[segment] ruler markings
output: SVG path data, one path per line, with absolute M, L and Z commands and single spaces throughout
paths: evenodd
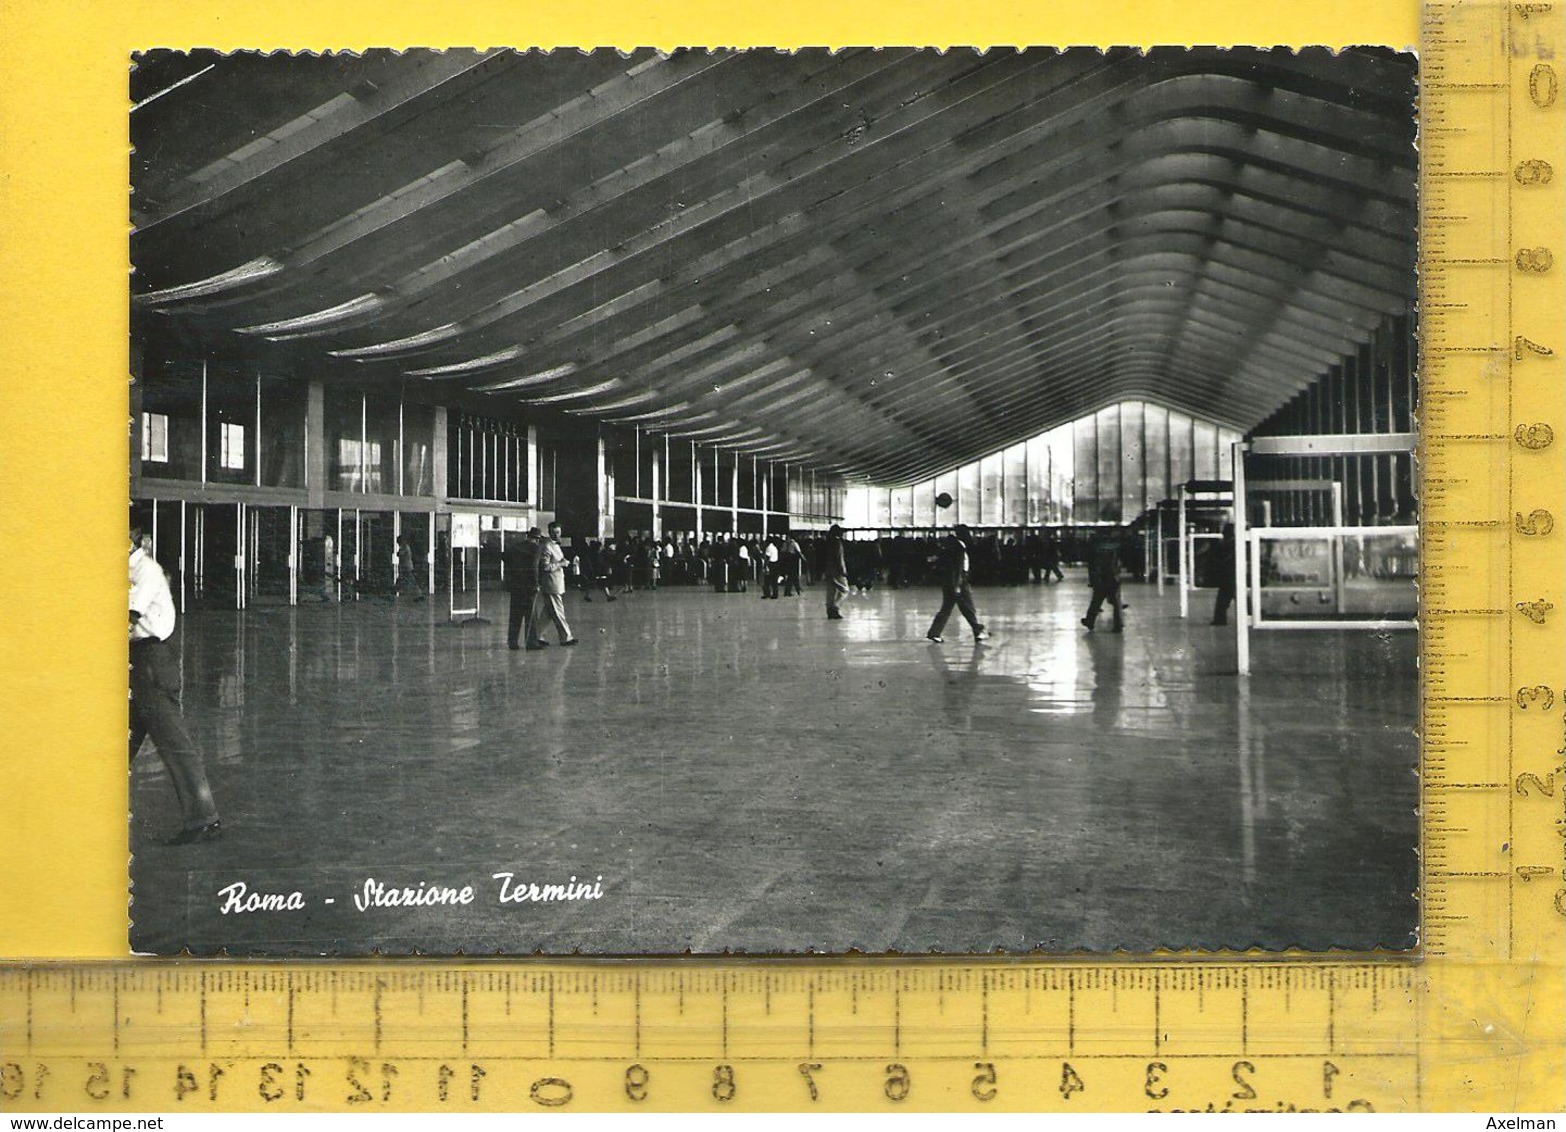
M 810 1057 L 814 1057 L 815 1051 L 815 986 L 811 985 L 807 992 L 807 1051 Z
M 1076 995 L 1075 986 L 1075 972 L 1068 972 L 1067 978 L 1068 998 L 1067 1006 L 1068 1012 L 1068 1053 L 1074 1056 L 1076 1043 L 1075 1008 Z
M 901 1055 L 901 1048 L 902 1029 L 901 1022 L 901 986 L 894 986 L 894 1035 L 893 1046 L 894 1054 Z
M 1506 885 L 1507 902 L 1505 931 L 1507 956 L 1511 960 L 1515 955 L 1515 912 L 1513 887 Z M 1513 168 L 1512 137 L 1514 126 L 1512 116 L 1512 101 L 1508 70 L 1505 104 L 1506 114 L 1506 168 Z M 1514 411 L 1515 373 L 1512 357 L 1508 353 L 1506 381 L 1506 421 L 1508 425 L 1517 418 Z M 1506 271 L 1504 323 L 1508 328 L 1512 325 L 1513 291 L 1513 275 Z M 1509 511 L 1515 498 L 1515 466 L 1509 459 L 1506 463 L 1506 486 Z M 1507 741 L 1508 779 L 1511 779 L 1514 739 L 1514 723 L 1509 711 L 1507 717 Z M 1509 634 L 1506 655 L 1507 687 L 1513 686 L 1514 642 Z M 1508 191 L 1506 195 L 1506 227 L 1503 236 L 1508 242 L 1514 229 L 1512 210 L 1513 195 Z M 1508 846 L 1515 844 L 1514 810 L 1508 798 L 1506 813 Z M 1513 582 L 1514 555 L 1508 554 L 1505 561 L 1507 594 L 1515 592 Z M 1510 21 L 1502 21 L 1502 38 L 1505 55 L 1509 58 L 1512 46 Z

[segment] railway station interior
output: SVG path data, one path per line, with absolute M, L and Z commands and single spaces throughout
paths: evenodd
M 179 704 L 222 816 L 220 838 L 166 845 L 181 811 L 152 743 L 131 761 L 132 948 L 162 954 L 558 954 L 1406 949 L 1416 942 L 1415 62 L 1388 51 L 424 51 L 312 56 L 151 52 L 132 68 L 130 510 L 178 606 Z M 509 648 L 507 552 L 558 523 L 574 647 Z M 960 531 L 984 639 L 958 616 L 932 635 L 951 535 Z M 471 903 L 375 904 L 371 889 L 472 888 Z M 501 885 L 595 886 L 582 898 L 500 900 Z M 235 886 L 294 905 L 246 912 L 228 904 Z M 849 591 L 828 617 L 837 526 Z M 1107 570 L 1120 588 L 1090 626 L 1089 599 Z

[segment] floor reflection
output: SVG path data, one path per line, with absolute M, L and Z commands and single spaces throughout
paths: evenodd
M 1174 598 L 1132 587 L 1126 632 L 1087 635 L 1076 623 L 1088 592 L 1077 577 L 1062 585 L 979 591 L 979 607 L 995 638 L 979 646 L 959 631 L 937 646 L 922 637 L 940 597 L 934 590 L 883 591 L 845 603 L 846 621 L 826 622 L 818 592 L 784 601 L 676 590 L 568 607 L 581 646 L 512 653 L 504 645 L 503 602 L 490 625 L 449 627 L 435 603 L 308 606 L 194 614 L 183 621 L 184 710 L 206 752 L 228 832 L 217 844 L 171 850 L 158 843 L 176 818 L 157 759 L 138 759 L 132 781 L 136 947 L 159 951 L 435 951 L 928 950 L 1409 946 L 1415 916 L 1415 639 L 1348 632 L 1257 636 L 1254 676 L 1236 679 L 1233 633 L 1179 618 Z M 536 878 L 604 875 L 604 899 L 591 904 L 354 911 L 349 895 L 368 876 L 486 884 L 501 869 Z M 307 913 L 242 919 L 218 916 L 212 893 L 234 880 L 311 895 Z

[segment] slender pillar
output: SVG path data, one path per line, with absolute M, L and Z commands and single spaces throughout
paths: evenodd
M 432 455 L 432 476 L 433 494 L 438 503 L 445 501 L 449 494 L 448 473 L 448 412 L 445 406 L 437 406 L 434 411 Z
M 1248 508 L 1244 475 L 1244 455 L 1246 448 L 1245 442 L 1235 442 L 1232 447 L 1234 496 L 1235 600 L 1234 618 L 1236 626 L 1238 671 L 1242 678 L 1250 674 L 1250 658 L 1249 635 L 1252 596 L 1247 570 L 1247 559 L 1251 557 L 1248 530 Z M 1259 604 L 1259 592 L 1255 599 Z
M 314 509 L 324 508 L 324 494 L 326 482 L 326 447 L 324 423 L 324 387 L 321 381 L 313 380 L 308 383 L 304 437 L 305 449 L 304 469 L 307 507 Z

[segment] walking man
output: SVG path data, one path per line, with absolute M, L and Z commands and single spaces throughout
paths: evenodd
M 176 624 L 176 609 L 163 570 L 142 546 L 139 527 L 130 530 L 129 579 L 130 727 L 129 758 L 132 763 L 146 738 L 151 737 L 175 787 L 182 813 L 182 829 L 166 843 L 175 846 L 217 839 L 222 833 L 219 816 L 204 769 L 204 756 L 185 728 L 178 699 L 179 679 L 169 641 Z
M 804 552 L 797 540 L 789 533 L 783 545 L 781 556 L 784 586 L 783 596 L 800 596 L 803 592 L 803 574 Z
M 842 620 L 839 607 L 841 600 L 849 593 L 849 589 L 843 532 L 841 526 L 833 523 L 823 546 L 822 571 L 827 583 L 826 614 L 829 620 Z
M 573 646 L 579 641 L 572 633 L 565 616 L 564 602 L 565 586 L 565 554 L 559 543 L 561 524 L 556 522 L 549 524 L 547 537 L 542 541 L 538 561 L 538 587 L 533 618 L 535 639 L 529 641 L 529 649 L 540 649 L 546 646 L 538 627 L 545 616 L 551 618 L 558 632 L 559 642 L 562 646 Z
M 973 632 L 976 642 L 988 639 L 990 635 L 978 618 L 969 583 L 971 534 L 967 525 L 959 524 L 942 540 L 937 559 L 937 569 L 943 593 L 943 602 L 926 636 L 933 643 L 943 643 L 943 631 L 954 608 L 959 610 Z
M 1089 581 L 1092 587 L 1091 603 L 1081 622 L 1091 633 L 1106 600 L 1113 611 L 1113 631 L 1119 634 L 1123 630 L 1118 539 L 1113 534 L 1105 534 L 1096 542 L 1089 564 Z

